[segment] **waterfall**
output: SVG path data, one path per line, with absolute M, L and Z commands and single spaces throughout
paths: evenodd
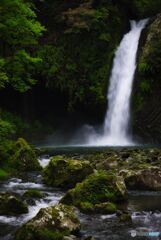
M 145 20 L 140 20 L 139 22 L 131 21 L 131 29 L 123 38 L 116 52 L 114 60 L 113 65 L 107 96 L 108 102 L 108 108 L 106 114 L 103 128 L 103 132 L 101 136 L 100 135 L 90 136 L 89 141 L 90 145 L 112 145 L 116 146 L 127 145 L 132 145 L 132 140 L 129 134 L 130 109 L 130 98 L 132 90 L 133 81 L 136 67 L 136 59 L 138 46 L 141 33 L 146 24 L 148 20 Z

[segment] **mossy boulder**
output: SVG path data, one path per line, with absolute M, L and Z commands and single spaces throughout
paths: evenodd
M 38 190 L 34 189 L 30 189 L 26 191 L 23 195 L 24 196 L 22 196 L 25 201 L 26 202 L 31 205 L 35 205 L 35 200 L 42 199 L 40 198 L 46 197 L 44 196 L 46 195 Z
M 14 168 L 18 171 L 24 172 L 29 171 L 36 171 L 41 169 L 40 165 L 37 158 L 35 151 L 23 138 L 19 138 L 15 144 L 14 147 L 14 154 L 11 156 L 10 161 L 13 167 Z
M 126 188 L 124 183 L 123 178 L 118 176 L 113 173 L 105 171 L 96 171 L 96 172 L 87 177 L 83 182 L 79 183 L 72 189 L 68 191 L 61 201 L 63 203 L 74 205 L 83 211 L 96 211 L 100 208 L 103 207 L 107 209 L 107 207 L 111 207 L 112 211 L 115 209 L 115 206 L 108 202 L 116 203 L 116 204 L 126 200 Z
M 78 233 L 80 229 L 80 223 L 75 213 L 74 212 L 74 208 L 72 207 L 61 204 L 57 204 L 56 206 L 52 207 L 45 208 L 40 210 L 38 214 L 31 220 L 25 224 L 16 232 L 14 240 L 36 240 L 34 239 L 43 240 L 62 240 L 64 236 L 70 236 L 71 234 L 75 234 L 74 235 Z
M 129 172 L 127 170 L 127 174 L 125 178 L 125 182 L 128 189 L 135 190 L 151 190 L 160 191 L 161 189 L 161 169 L 157 167 L 151 167 L 149 168 L 137 171 L 133 171 Z
M 28 213 L 28 208 L 27 206 L 21 199 L 18 195 L 10 193 L 1 193 L 0 196 L 0 215 L 16 215 L 26 213 Z
M 45 183 L 52 186 L 57 187 L 69 188 L 74 187 L 76 183 L 80 182 L 87 176 L 93 172 L 93 170 L 88 161 L 84 161 L 76 160 L 69 159 L 62 156 L 56 156 L 52 158 L 49 164 L 44 170 L 43 174 Z
M 23 195 L 24 198 L 43 198 L 44 194 L 38 190 L 34 189 L 30 189 L 26 191 Z

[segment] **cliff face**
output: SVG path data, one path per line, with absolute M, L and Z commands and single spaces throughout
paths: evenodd
M 145 38 L 145 42 L 140 50 L 138 64 L 138 69 L 136 77 L 135 90 L 133 96 L 134 103 L 133 107 L 134 115 L 134 127 L 136 131 L 145 138 L 152 141 L 161 139 L 161 14 L 158 14 L 151 23 L 148 27 Z

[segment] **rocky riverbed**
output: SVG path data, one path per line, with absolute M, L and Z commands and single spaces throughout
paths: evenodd
M 14 177 L 0 183 L 0 204 L 1 208 L 0 217 L 0 239 L 4 240 L 17 239 L 24 239 L 28 240 L 37 239 L 45 240 L 52 239 L 98 239 L 102 240 L 111 239 L 118 240 L 133 239 L 130 232 L 134 230 L 147 236 L 137 237 L 137 239 L 150 239 L 146 234 L 149 232 L 161 232 L 161 208 L 160 204 L 161 198 L 161 179 L 160 175 L 161 169 L 161 151 L 159 148 L 155 149 L 133 149 L 87 149 L 82 150 L 74 149 L 55 149 L 55 153 L 48 150 L 48 154 L 44 153 L 39 157 L 39 163 L 43 169 L 35 172 L 27 172 Z M 17 213 L 12 210 L 18 209 Z

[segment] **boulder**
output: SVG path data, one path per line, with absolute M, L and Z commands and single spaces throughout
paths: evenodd
M 161 169 L 157 167 L 150 167 L 150 168 L 137 171 L 132 171 L 128 172 L 127 170 L 127 174 L 125 177 L 125 182 L 128 189 L 133 190 L 149 190 L 160 191 L 161 189 Z
M 23 195 L 24 196 L 22 196 L 26 203 L 30 205 L 34 205 L 36 204 L 36 200 L 40 199 L 46 196 L 47 195 L 43 193 L 38 190 L 34 189 L 30 189 L 26 191 Z
M 0 215 L 16 215 L 26 213 L 28 213 L 28 208 L 27 206 L 21 199 L 18 195 L 10 193 L 1 193 L 0 196 Z
M 43 175 L 45 183 L 52 186 L 56 187 L 69 188 L 74 187 L 76 183 L 80 182 L 87 176 L 93 172 L 93 170 L 88 161 L 75 160 L 66 158 L 62 156 L 56 156 L 52 158 L 49 164 L 44 170 Z
M 23 138 L 19 138 L 15 144 L 14 149 L 14 154 L 12 155 L 10 160 L 13 166 L 17 171 L 21 172 L 32 171 L 36 171 L 41 169 L 40 165 L 37 158 L 36 154 L 34 150 Z
M 81 210 L 86 212 L 87 211 L 97 211 L 102 208 L 101 207 L 108 210 L 114 212 L 116 208 L 114 204 L 120 203 L 126 200 L 127 193 L 123 178 L 113 173 L 100 170 L 102 171 L 97 171 L 86 178 L 83 182 L 79 183 L 72 189 L 68 191 L 61 201 L 62 203 L 71 204 L 77 207 Z
M 37 199 L 42 198 L 46 195 L 38 190 L 34 189 L 30 189 L 28 190 L 23 194 L 23 198 L 33 198 Z
M 25 224 L 16 232 L 14 240 L 36 240 L 34 239 L 41 240 L 62 240 L 64 236 L 76 235 L 79 232 L 80 228 L 80 223 L 75 213 L 74 212 L 74 208 L 72 207 L 61 204 L 57 204 L 56 206 L 52 207 L 45 208 L 40 210 L 38 214 L 35 217 Z

